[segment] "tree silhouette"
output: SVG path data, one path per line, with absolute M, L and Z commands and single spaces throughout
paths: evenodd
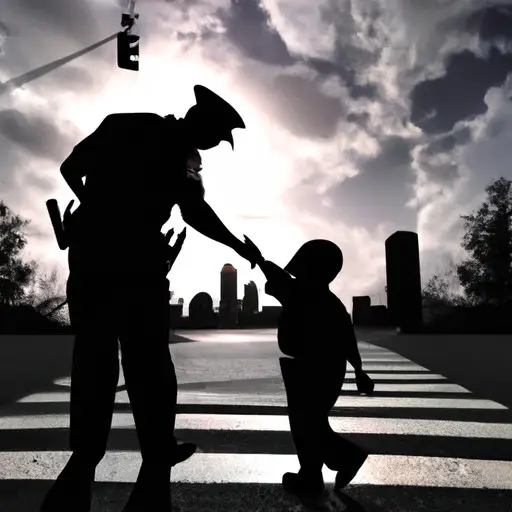
M 4 202 L 0 200 L 0 305 L 14 305 L 22 301 L 25 296 L 25 288 L 30 284 L 35 272 L 36 267 L 34 262 L 24 262 L 20 255 L 27 242 L 25 235 L 25 229 L 30 222 L 24 219 L 19 216 L 14 214 Z
M 472 301 L 460 290 L 461 284 L 457 273 L 458 265 L 451 261 L 446 268 L 435 273 L 426 283 L 423 288 L 422 293 L 423 298 L 429 306 L 468 306 L 472 305 Z
M 56 321 L 62 324 L 69 324 L 69 317 L 67 309 L 67 299 L 62 286 L 57 270 L 53 270 L 50 274 L 46 273 L 39 273 L 33 276 L 31 285 L 28 289 L 23 302 L 30 305 L 41 315 Z
M 467 216 L 461 216 L 465 222 L 465 234 L 461 245 L 471 256 L 457 266 L 457 274 L 468 298 L 478 304 L 486 304 L 503 305 L 512 299 L 512 233 L 510 223 L 512 212 L 512 181 L 501 177 L 486 188 L 487 199 L 477 211 Z

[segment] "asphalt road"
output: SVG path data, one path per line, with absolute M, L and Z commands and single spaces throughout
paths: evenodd
M 490 397 L 491 384 L 487 384 L 487 395 L 467 386 L 462 368 L 472 368 L 456 357 L 457 369 L 451 368 L 445 355 L 441 367 L 425 346 L 410 339 L 394 337 L 386 333 L 365 332 L 359 335 L 364 368 L 376 382 L 376 393 L 370 397 L 358 395 L 350 370 L 342 393 L 331 415 L 331 424 L 336 431 L 367 448 L 371 455 L 347 491 L 368 512 L 400 510 L 409 511 L 512 511 L 512 414 L 502 401 Z M 248 331 L 191 331 L 177 333 L 171 349 L 179 383 L 177 429 L 178 439 L 194 441 L 199 445 L 198 453 L 173 470 L 172 480 L 183 484 L 276 485 L 284 472 L 297 470 L 298 466 L 286 416 L 286 402 L 278 364 L 279 353 L 273 329 Z M 38 502 L 67 459 L 71 337 L 0 337 L 0 505 L 1 512 L 18 512 L 37 509 Z M 107 488 L 122 502 L 129 491 L 125 484 L 135 481 L 140 461 L 137 438 L 123 378 L 121 374 L 108 452 L 97 471 L 98 493 Z M 335 474 L 324 468 L 326 483 L 333 483 Z M 504 383 L 496 372 L 497 388 Z M 486 381 L 492 380 L 493 372 L 486 372 Z

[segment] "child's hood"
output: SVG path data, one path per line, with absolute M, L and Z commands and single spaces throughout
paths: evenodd
M 293 276 L 300 280 L 302 278 L 311 281 L 315 281 L 327 284 L 333 281 L 341 270 L 343 265 L 343 255 L 341 249 L 335 244 L 327 240 L 319 239 L 315 239 L 307 242 L 298 250 L 284 269 Z

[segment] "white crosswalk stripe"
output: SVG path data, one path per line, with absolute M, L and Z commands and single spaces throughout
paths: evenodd
M 367 440 L 375 449 L 355 479 L 353 484 L 445 487 L 512 490 L 512 423 L 490 420 L 488 414 L 508 414 L 508 409 L 500 403 L 475 397 L 466 389 L 394 353 L 361 342 L 364 367 L 376 382 L 376 394 L 370 397 L 357 396 L 352 371 L 347 372 L 348 382 L 333 411 L 330 424 L 339 433 Z M 240 393 L 226 375 L 200 386 L 201 380 L 190 377 L 183 383 L 178 371 L 180 412 L 176 424 L 178 439 L 196 441 L 200 449 L 191 459 L 173 469 L 172 480 L 176 482 L 280 483 L 283 472 L 298 470 L 298 462 L 291 443 L 284 390 L 277 372 L 252 392 L 248 383 Z M 0 409 L 0 480 L 46 480 L 55 478 L 69 456 L 67 449 L 69 418 L 69 377 L 54 381 L 62 390 L 29 395 Z M 112 427 L 113 445 L 98 468 L 97 481 L 134 482 L 142 459 L 135 445 L 135 429 L 126 391 L 120 390 L 115 402 L 124 408 L 115 412 Z M 450 419 L 431 419 L 431 410 L 453 415 Z M 44 412 L 45 403 L 65 408 L 49 414 Z M 335 473 L 324 468 L 325 482 L 333 482 Z M 399 413 L 401 409 L 416 411 L 418 417 L 411 418 Z M 473 415 L 467 422 L 456 418 L 461 411 Z M 253 413 L 240 413 L 242 407 L 254 407 Z M 219 333 L 209 334 L 210 341 L 218 341 Z M 504 453 L 494 452 L 496 446 L 504 447 Z M 379 410 L 388 411 L 386 418 L 378 414 Z M 220 407 L 218 412 L 212 411 L 212 406 Z

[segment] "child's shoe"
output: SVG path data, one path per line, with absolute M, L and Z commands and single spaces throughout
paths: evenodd
M 286 491 L 301 497 L 313 499 L 321 497 L 325 490 L 322 472 L 314 476 L 306 476 L 300 473 L 284 473 L 282 480 L 282 486 Z
M 334 489 L 339 490 L 349 484 L 354 478 L 367 459 L 368 455 L 365 451 L 361 450 L 358 454 L 351 458 L 350 462 L 344 467 L 338 470 L 335 481 Z

